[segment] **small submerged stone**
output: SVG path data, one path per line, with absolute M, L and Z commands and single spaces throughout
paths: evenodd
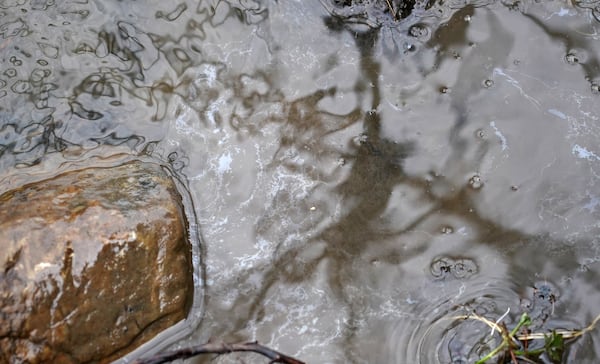
M 90 168 L 71 172 L 0 194 L 0 362 L 51 362 L 72 363 L 93 362 L 106 363 L 119 358 L 143 344 L 165 329 L 186 318 L 193 296 L 193 272 L 191 252 L 187 236 L 187 226 L 180 196 L 171 177 L 157 164 L 145 162 L 132 162 L 111 168 Z

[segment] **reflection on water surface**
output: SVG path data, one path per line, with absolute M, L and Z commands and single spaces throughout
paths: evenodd
M 229 341 L 255 339 L 309 362 L 470 363 L 496 345 L 485 324 L 444 319 L 472 311 L 496 321 L 510 308 L 505 322 L 513 325 L 523 311 L 534 317 L 532 329 L 573 328 L 585 326 L 598 314 L 600 186 L 599 60 L 597 2 L 417 2 L 409 15 L 403 10 L 395 21 L 384 2 L 320 1 L 190 1 L 184 2 L 4 1 L 0 6 L 0 170 L 2 191 L 17 179 L 55 169 L 62 163 L 120 152 L 147 153 L 171 162 L 187 178 L 205 242 L 206 295 L 205 318 L 196 333 L 178 346 L 219 338 Z M 571 363 L 594 362 L 600 348 L 597 331 L 571 345 L 564 358 Z

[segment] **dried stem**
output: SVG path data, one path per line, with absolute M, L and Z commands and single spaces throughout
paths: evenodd
M 209 343 L 159 354 L 146 359 L 141 359 L 135 362 L 135 364 L 158 364 L 170 362 L 179 359 L 185 359 L 204 354 L 216 354 L 221 355 L 236 352 L 254 352 L 264 356 L 270 359 L 270 363 L 297 364 L 305 364 L 303 362 L 259 344 L 257 341 L 252 342 L 238 343 L 229 344 L 227 343 Z
M 386 2 L 388 6 L 389 10 L 391 14 L 394 19 L 394 20 L 398 20 L 397 17 L 397 15 L 390 0 L 386 0 Z

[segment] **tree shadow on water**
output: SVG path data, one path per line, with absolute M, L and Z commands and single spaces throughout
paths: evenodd
M 324 273 L 332 300 L 345 315 L 341 344 L 349 362 L 355 362 L 352 353 L 356 336 L 361 327 L 361 314 L 365 309 L 361 301 L 348 290 L 363 274 L 356 267 L 357 260 L 363 259 L 374 246 L 385 244 L 375 258 L 379 261 L 395 264 L 419 255 L 429 248 L 426 243 L 407 248 L 386 244 L 391 239 L 395 240 L 419 227 L 425 220 L 437 214 L 458 216 L 475 230 L 469 241 L 492 244 L 509 248 L 520 243 L 543 240 L 550 244 L 561 244 L 549 236 L 533 236 L 513 228 L 506 227 L 478 213 L 474 202 L 478 192 L 466 184 L 451 194 L 440 196 L 432 192 L 431 181 L 425 178 L 408 175 L 403 166 L 404 161 L 414 153 L 415 145 L 409 141 L 396 142 L 382 136 L 380 115 L 376 112 L 381 102 L 379 79 L 381 67 L 373 53 L 378 39 L 378 29 L 369 29 L 361 33 L 345 28 L 343 24 L 327 19 L 326 24 L 332 24 L 332 32 L 351 31 L 360 54 L 361 77 L 356 81 L 355 88 L 358 97 L 368 97 L 372 100 L 369 111 L 354 110 L 338 120 L 317 110 L 319 101 L 336 90 L 320 91 L 290 103 L 283 136 L 276 156 L 298 147 L 304 141 L 317 139 L 361 121 L 362 133 L 352 152 L 343 158 L 351 162 L 351 167 L 346 177 L 333 191 L 344 207 L 340 216 L 313 235 L 301 230 L 298 235 L 306 238 L 291 245 L 280 242 L 270 261 L 256 265 L 240 273 L 234 280 L 243 284 L 249 282 L 258 274 L 262 277 L 260 287 L 255 291 L 238 295 L 231 307 L 235 307 L 235 316 L 229 315 L 232 326 L 225 331 L 234 332 L 248 326 L 248 322 L 260 322 L 265 316 L 265 304 L 271 290 L 278 285 L 298 285 L 315 277 L 319 268 L 324 266 Z M 395 231 L 383 229 L 378 224 L 387 209 L 394 191 L 400 186 L 407 186 L 418 191 L 425 206 L 429 206 L 424 212 Z M 276 226 L 278 217 L 274 214 L 256 230 L 260 233 Z M 524 262 L 516 260 L 512 263 L 515 275 L 526 273 L 518 266 Z M 317 254 L 304 254 L 307 250 L 314 247 Z M 537 263 L 543 263 L 544 256 L 536 255 Z
M 297 101 L 289 107 L 291 116 L 287 122 L 292 139 L 287 135 L 283 136 L 280 147 L 276 155 L 294 147 L 296 137 L 306 139 L 306 135 L 317 137 L 342 129 L 362 119 L 362 135 L 352 153 L 343 157 L 353 163 L 347 177 L 334 190 L 342 201 L 350 202 L 351 207 L 338 219 L 319 233 L 291 247 L 278 246 L 272 261 L 265 265 L 254 266 L 237 277 L 237 282 L 246 282 L 258 271 L 263 277 L 261 287 L 249 297 L 241 294 L 232 307 L 248 307 L 247 315 L 236 315 L 236 328 L 242 328 L 253 318 L 259 320 L 264 314 L 264 303 L 271 288 L 278 284 L 297 284 L 313 277 L 322 262 L 327 262 L 326 274 L 328 285 L 337 301 L 341 302 L 347 307 L 349 316 L 344 329 L 344 340 L 348 345 L 356 331 L 359 319 L 356 313 L 360 311 L 359 304 L 348 295 L 346 288 L 360 273 L 353 269 L 353 262 L 361 257 L 370 246 L 390 236 L 389 232 L 383 231 L 372 223 L 379 220 L 387 207 L 392 192 L 397 185 L 407 183 L 411 184 L 416 181 L 404 173 L 402 163 L 412 152 L 414 143 L 392 141 L 381 136 L 381 120 L 377 112 L 355 110 L 344 117 L 345 121 L 332 125 L 323 120 L 323 115 L 307 115 L 298 109 L 316 110 L 318 102 L 329 93 L 319 91 L 314 94 Z M 377 28 L 355 34 L 356 44 L 361 51 L 360 64 L 363 74 L 356 84 L 357 93 L 371 92 L 371 110 L 376 110 L 380 104 L 379 83 L 380 66 L 372 54 L 377 38 Z M 302 255 L 309 246 L 320 243 L 324 246 L 318 255 L 307 260 Z M 413 251 L 402 253 L 408 255 L 417 254 L 425 248 L 421 247 Z M 386 261 L 386 257 L 382 255 L 381 260 Z M 312 118 L 309 124 L 306 118 Z M 332 119 L 331 115 L 324 118 Z

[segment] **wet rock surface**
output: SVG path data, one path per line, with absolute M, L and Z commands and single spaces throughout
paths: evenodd
M 30 184 L 0 195 L 0 358 L 0 362 L 109 362 L 122 356 L 149 340 L 162 330 L 185 318 L 192 299 L 193 289 L 192 266 L 181 199 L 170 176 L 157 164 L 144 162 L 132 162 L 111 168 L 90 168 L 66 173 L 48 180 Z

